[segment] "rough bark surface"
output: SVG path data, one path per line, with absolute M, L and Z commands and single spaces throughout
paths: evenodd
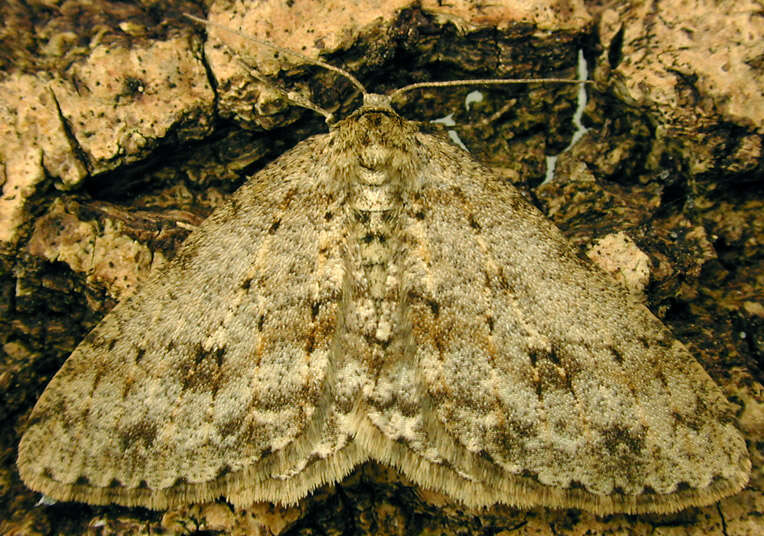
M 647 534 L 758 534 L 764 507 L 764 398 L 762 360 L 764 341 L 764 220 L 762 139 L 764 132 L 764 18 L 756 1 L 624 2 L 543 1 L 484 4 L 477 2 L 216 1 L 204 2 L 10 2 L 0 5 L 0 369 L 0 522 L 1 534 Z M 260 505 L 241 512 L 219 502 L 163 512 L 66 504 L 34 507 L 38 497 L 23 486 L 15 469 L 16 448 L 28 414 L 44 386 L 88 330 L 155 267 L 171 256 L 187 234 L 248 176 L 296 142 L 325 128 L 315 114 L 289 105 L 273 88 L 253 80 L 224 47 L 205 47 L 206 31 L 182 17 L 183 11 L 206 17 L 347 69 L 378 94 L 414 81 L 539 76 L 575 77 L 577 50 L 582 49 L 592 72 L 583 139 L 559 157 L 554 179 L 543 184 L 546 155 L 561 153 L 573 133 L 574 89 L 538 85 L 483 90 L 483 100 L 465 108 L 463 98 L 471 89 L 412 92 L 398 108 L 409 119 L 431 120 L 453 113 L 459 135 L 476 157 L 494 166 L 525 191 L 584 253 L 620 276 L 683 341 L 738 408 L 738 424 L 748 440 L 754 467 L 750 485 L 741 493 L 713 505 L 670 516 L 595 516 L 577 511 L 493 509 L 476 513 L 412 485 L 387 467 L 368 464 L 337 486 L 320 490 L 291 509 Z M 265 55 L 243 58 L 263 73 L 341 116 L 358 104 L 352 85 L 332 73 Z M 232 35 L 226 47 L 236 51 L 241 41 Z

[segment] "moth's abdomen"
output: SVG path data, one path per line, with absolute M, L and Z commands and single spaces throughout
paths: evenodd
M 348 331 L 363 338 L 372 348 L 372 353 L 378 354 L 374 361 L 380 358 L 382 349 L 387 346 L 397 329 L 399 321 L 396 309 L 399 294 L 398 271 L 395 261 L 395 253 L 399 246 L 397 234 L 400 199 L 399 184 L 391 179 L 386 169 L 369 169 L 359 165 L 355 174 L 349 178 L 349 192 L 346 216 L 348 243 L 348 280 L 346 284 L 347 305 L 346 324 Z

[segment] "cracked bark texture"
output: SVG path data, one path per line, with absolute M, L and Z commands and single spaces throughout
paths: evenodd
M 203 2 L 9 2 L 0 6 L 0 355 L 0 447 L 0 533 L 7 534 L 504 534 L 758 534 L 764 504 L 762 467 L 764 436 L 762 349 L 764 345 L 762 151 L 764 128 L 764 17 L 755 1 L 625 2 L 542 1 L 483 4 L 477 2 L 215 1 Z M 348 69 L 379 94 L 414 81 L 499 77 L 575 76 L 577 50 L 583 49 L 594 80 L 585 114 L 587 134 L 558 160 L 555 179 L 542 185 L 545 155 L 559 153 L 571 139 L 575 89 L 533 86 L 482 90 L 483 99 L 466 109 L 462 102 L 471 89 L 412 92 L 398 107 L 405 117 L 427 121 L 453 113 L 460 137 L 477 158 L 494 166 L 529 195 L 579 248 L 644 295 L 649 306 L 691 350 L 739 408 L 738 423 L 748 440 L 754 467 L 750 485 L 741 493 L 712 506 L 669 516 L 596 516 L 576 511 L 494 509 L 475 513 L 410 484 L 389 468 L 370 464 L 289 509 L 260 504 L 240 512 L 221 502 L 161 512 L 65 504 L 35 508 L 37 497 L 20 483 L 15 467 L 16 447 L 29 411 L 45 385 L 77 343 L 113 305 L 174 252 L 186 235 L 249 175 L 290 146 L 325 127 L 316 115 L 289 105 L 273 88 L 258 82 L 223 48 L 205 47 L 206 31 L 180 16 L 183 11 L 206 17 Z M 243 57 L 267 76 L 342 116 L 358 104 L 350 83 L 326 71 L 267 54 Z M 233 35 L 226 42 L 230 50 L 245 46 Z

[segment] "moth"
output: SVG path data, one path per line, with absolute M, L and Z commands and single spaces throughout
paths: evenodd
M 306 139 L 251 178 L 189 237 L 175 258 L 136 293 L 117 305 L 73 352 L 36 403 L 19 447 L 18 468 L 26 485 L 57 500 L 160 508 L 224 498 L 237 506 L 262 501 L 293 504 L 319 486 L 340 481 L 356 466 L 372 459 L 395 468 L 421 487 L 440 492 L 472 508 L 502 503 L 516 507 L 581 508 L 598 514 L 664 512 L 710 503 L 740 490 L 747 482 L 751 460 L 723 393 L 688 351 L 648 309 L 608 276 L 580 259 L 558 229 L 502 178 L 447 141 L 425 133 L 393 111 L 390 97 L 364 91 L 363 106 L 322 134 Z

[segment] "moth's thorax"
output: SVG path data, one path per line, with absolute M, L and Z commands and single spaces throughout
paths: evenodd
M 401 189 L 406 187 L 406 181 L 410 181 L 422 161 L 417 150 L 417 129 L 390 109 L 380 109 L 363 107 L 346 120 L 338 123 L 332 134 L 335 179 L 347 189 L 351 208 L 362 211 L 389 211 L 399 202 Z
M 422 152 L 417 139 L 418 130 L 413 123 L 402 118 L 391 109 L 363 107 L 346 119 L 337 123 L 332 129 L 329 149 L 336 158 L 335 165 L 338 173 L 348 173 L 360 167 L 376 171 L 384 170 L 398 176 L 402 174 L 410 175 L 415 171 L 416 163 L 421 157 Z M 341 181 L 345 177 L 338 177 Z

